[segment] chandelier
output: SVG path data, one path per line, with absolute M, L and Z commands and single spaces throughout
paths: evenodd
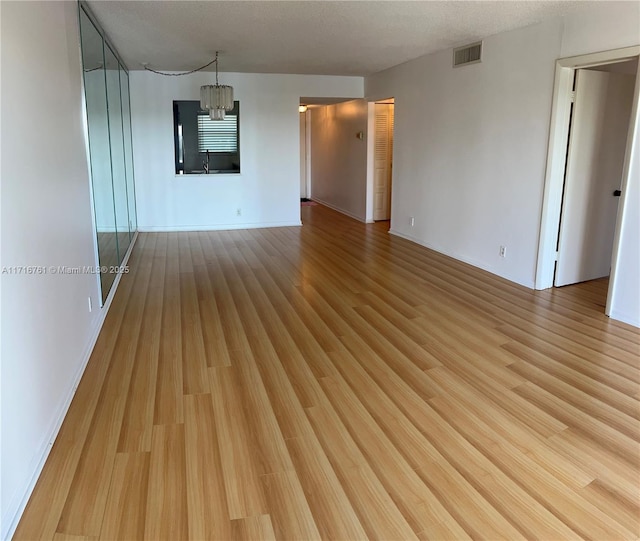
M 216 52 L 215 63 L 216 85 L 205 85 L 200 87 L 200 108 L 209 111 L 209 116 L 211 120 L 224 120 L 226 112 L 232 110 L 234 106 L 233 91 L 233 87 L 228 85 L 220 85 L 218 81 L 218 52 Z

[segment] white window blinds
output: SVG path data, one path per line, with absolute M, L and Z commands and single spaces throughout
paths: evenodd
M 238 151 L 238 119 L 237 115 L 227 114 L 223 120 L 211 120 L 208 115 L 203 114 L 199 114 L 197 119 L 198 121 L 198 142 L 199 152 L 226 153 L 234 153 Z

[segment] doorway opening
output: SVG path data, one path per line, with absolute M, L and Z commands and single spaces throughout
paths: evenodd
M 559 287 L 609 277 L 619 198 L 621 194 L 622 173 L 627 136 L 632 107 L 637 63 L 638 59 L 574 70 L 573 100 L 570 118 L 567 153 L 557 250 L 558 254 L 555 269 L 554 286 Z
M 301 103 L 299 107 L 299 122 L 300 144 L 300 199 L 302 203 L 307 203 L 311 202 L 310 169 L 310 160 L 309 156 L 310 150 L 310 146 L 309 142 L 310 136 L 309 124 L 311 112 L 306 104 Z
M 373 136 L 368 147 L 368 195 L 367 199 L 371 207 L 371 211 L 367 213 L 371 219 L 367 221 L 382 222 L 391 220 L 392 197 L 393 158 L 395 107 L 394 97 L 370 103 L 369 112 L 370 125 L 369 131 Z
M 556 81 L 545 189 L 536 281 L 536 290 L 598 280 L 598 286 L 592 289 L 608 293 L 598 304 L 605 306 L 605 314 L 609 314 L 611 293 L 615 280 L 615 266 L 625 190 L 628 174 L 629 152 L 637 94 L 638 47 L 559 60 L 556 69 Z
M 302 97 L 299 102 L 299 115 L 300 181 L 299 188 L 301 208 L 318 204 L 327 206 L 364 222 L 366 157 L 365 136 L 365 128 L 367 120 L 367 104 L 363 98 L 343 97 Z

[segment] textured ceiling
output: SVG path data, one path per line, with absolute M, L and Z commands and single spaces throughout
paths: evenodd
M 238 72 L 317 74 L 366 76 L 429 53 L 458 45 L 579 9 L 579 3 L 565 1 L 364 1 L 110 1 L 90 0 L 88 4 L 114 43 L 129 69 L 141 69 L 144 62 L 154 69 L 181 71 L 199 67 L 212 59 L 216 50 L 221 50 L 220 71 Z

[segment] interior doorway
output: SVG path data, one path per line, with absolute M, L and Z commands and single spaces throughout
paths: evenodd
M 392 187 L 393 155 L 395 104 L 393 97 L 385 100 L 377 101 L 374 105 L 374 134 L 373 157 L 373 221 L 387 221 L 391 219 L 391 201 Z
M 629 227 L 626 217 L 627 201 L 627 188 L 630 184 L 631 151 L 637 115 L 639 78 L 637 66 L 640 47 L 633 47 L 557 60 L 542 214 L 535 287 L 541 289 L 584 281 L 609 276 L 605 313 L 611 314 L 614 295 L 618 296 L 618 257 L 622 227 Z M 609 96 L 628 96 L 630 87 L 631 105 L 623 107 Z M 617 74 L 626 75 L 627 83 L 619 86 Z M 610 134 L 603 140 L 605 130 Z
M 574 76 L 566 162 L 557 250 L 557 258 L 553 286 L 558 287 L 609 277 L 613 248 L 627 138 L 632 109 L 635 80 L 638 63 L 637 59 L 574 70 Z
M 301 201 L 309 201 L 311 196 L 310 177 L 309 169 L 310 165 L 309 152 L 310 154 L 309 140 L 310 136 L 309 131 L 309 120 L 310 112 L 306 104 L 301 104 L 299 108 L 300 158 L 300 197 Z

